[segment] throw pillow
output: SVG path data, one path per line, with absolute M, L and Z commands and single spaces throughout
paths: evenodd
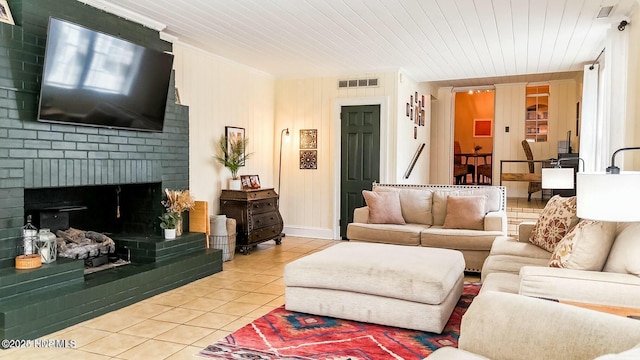
M 423 224 L 428 225 L 432 225 L 433 221 L 432 210 L 432 191 L 428 189 L 417 189 L 405 188 L 401 189 L 390 187 L 378 186 L 373 189 L 374 192 L 398 192 L 399 194 L 401 206 L 402 216 L 407 223 Z
M 629 223 L 619 223 L 615 239 L 605 265 L 603 271 L 608 272 L 614 272 L 633 275 L 640 276 L 640 251 L 640 222 L 631 222 Z
M 552 253 L 556 246 L 564 237 L 570 229 L 578 223 L 576 201 L 576 196 L 565 198 L 556 195 L 549 200 L 539 217 L 532 230 L 529 240 L 532 244 L 536 245 Z
M 447 198 L 447 203 L 446 216 L 444 221 L 443 228 L 448 229 L 459 229 L 484 230 L 484 223 L 486 196 L 458 196 L 452 195 Z
M 363 190 L 363 194 L 366 203 L 369 209 L 369 217 L 368 222 L 374 224 L 405 224 L 404 218 L 402 217 L 399 194 L 398 192 L 375 192 Z
M 612 246 L 615 237 L 616 227 L 616 223 L 588 220 L 582 220 L 559 242 L 553 252 L 549 265 L 551 267 L 555 267 L 571 269 L 597 271 L 602 271 Z

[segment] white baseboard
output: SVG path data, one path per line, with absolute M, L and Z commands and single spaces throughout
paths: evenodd
M 312 238 L 327 239 L 333 239 L 333 230 L 328 228 L 319 228 L 305 227 L 289 226 L 285 226 L 283 232 L 288 236 L 292 236 Z

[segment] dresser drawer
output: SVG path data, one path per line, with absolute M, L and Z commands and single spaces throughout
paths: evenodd
M 267 212 L 272 212 L 276 210 L 276 206 L 277 198 L 271 198 L 269 199 L 265 199 L 261 200 L 251 201 L 249 205 L 250 206 L 250 210 L 252 214 L 257 214 Z
M 274 225 L 264 228 L 256 229 L 251 232 L 248 237 L 248 243 L 250 244 L 267 240 L 272 239 L 276 237 L 281 233 L 282 229 L 282 225 L 276 224 L 278 225 Z
M 281 221 L 276 212 L 272 211 L 266 213 L 256 214 L 252 216 L 249 231 L 255 230 L 273 225 L 279 224 Z

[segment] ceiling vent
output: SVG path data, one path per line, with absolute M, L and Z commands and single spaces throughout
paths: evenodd
M 607 18 L 610 14 L 613 8 L 613 6 L 603 6 L 605 7 L 601 7 L 596 17 L 596 18 L 600 19 L 603 18 Z
M 379 78 L 371 78 L 369 79 L 356 79 L 342 80 L 338 80 L 338 88 L 348 88 L 369 87 L 379 87 Z

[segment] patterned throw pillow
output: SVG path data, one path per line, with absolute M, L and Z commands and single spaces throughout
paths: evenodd
M 564 237 L 568 233 L 570 229 L 578 223 L 576 201 L 576 196 L 565 198 L 556 195 L 550 199 L 543 210 L 534 226 L 529 239 L 531 243 L 540 247 L 552 253 L 556 246 Z
M 363 190 L 363 195 L 366 203 L 369 209 L 369 214 L 368 223 L 375 224 L 405 224 L 405 220 L 402 216 L 399 194 L 398 192 L 375 192 Z
M 596 271 L 602 271 L 614 241 L 616 232 L 616 223 L 588 220 L 582 220 L 558 243 L 552 255 L 549 265 L 551 267 Z

